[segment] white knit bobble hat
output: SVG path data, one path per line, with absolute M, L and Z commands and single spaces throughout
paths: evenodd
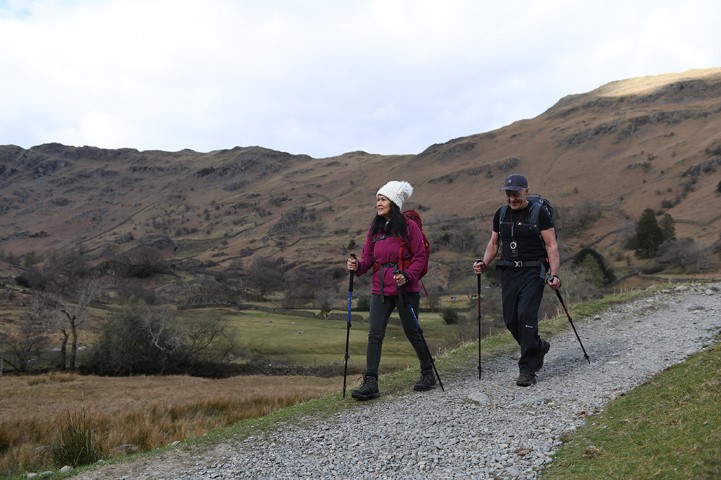
M 383 195 L 389 199 L 401 209 L 405 200 L 411 196 L 413 192 L 413 188 L 410 183 L 403 181 L 390 181 L 378 190 L 376 197 L 379 195 Z

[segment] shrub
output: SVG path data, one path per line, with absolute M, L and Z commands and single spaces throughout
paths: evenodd
M 663 237 L 665 241 L 674 240 L 676 239 L 675 225 L 675 221 L 670 214 L 666 213 L 661 218 L 659 222 L 659 226 L 663 232 Z
M 451 308 L 444 308 L 441 312 L 441 316 L 445 324 L 450 325 L 457 324 L 459 319 L 459 315 L 458 315 L 457 311 Z
M 582 236 L 584 231 L 601 218 L 602 212 L 600 205 L 596 203 L 586 200 L 578 207 L 565 207 L 557 209 L 560 213 L 562 209 L 562 215 L 558 215 L 558 221 L 555 221 L 557 232 L 562 229 L 565 234 L 570 237 L 578 237 Z
M 596 262 L 591 259 L 595 258 L 587 255 L 585 260 L 580 264 L 573 264 L 571 268 L 562 268 L 560 273 L 563 283 L 563 292 L 564 298 L 567 303 L 572 303 L 602 297 L 602 292 L 598 281 L 602 276 L 600 267 Z M 549 304 L 555 309 L 557 315 L 560 305 L 554 295 L 546 294 L 543 298 L 543 304 L 548 300 Z
M 59 468 L 68 465 L 75 467 L 94 463 L 102 457 L 102 453 L 99 447 L 95 442 L 91 423 L 84 411 L 70 413 L 62 420 L 57 444 L 53 446 L 52 451 L 53 463 Z
M 593 272 L 591 282 L 597 286 L 607 285 L 613 283 L 616 279 L 615 275 L 608 265 L 604 257 L 597 251 L 587 246 L 577 253 L 572 259 L 572 265 L 576 268 L 585 268 Z
M 718 260 L 714 258 L 712 250 L 696 244 L 692 238 L 685 237 L 678 240 L 668 240 L 661 245 L 659 251 L 660 258 L 659 262 L 667 265 L 671 269 L 685 273 L 699 273 L 713 271 L 718 267 Z
M 280 235 L 292 233 L 299 233 L 303 234 L 311 232 L 313 229 L 312 225 L 318 220 L 318 216 L 312 211 L 307 210 L 306 207 L 295 207 L 287 211 L 271 228 L 270 233 L 274 235 Z
M 99 340 L 89 353 L 87 361 L 83 368 L 89 373 L 104 375 L 156 374 L 162 371 L 166 358 L 163 351 L 157 345 L 164 348 L 174 337 L 174 332 L 170 329 L 162 330 L 162 337 L 153 338 L 153 332 L 149 331 L 148 320 L 151 310 L 141 305 L 133 304 L 123 306 L 112 314 L 102 326 Z
M 19 285 L 26 288 L 37 289 L 43 289 L 47 282 L 47 278 L 44 276 L 42 270 L 34 266 L 29 268 L 22 274 L 14 278 L 15 282 Z

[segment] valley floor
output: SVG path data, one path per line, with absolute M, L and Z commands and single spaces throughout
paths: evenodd
M 344 401 L 354 406 L 331 416 L 286 426 L 249 438 L 223 441 L 212 445 L 179 446 L 163 453 L 120 464 L 100 466 L 74 477 L 80 479 L 231 479 L 249 478 L 279 479 L 296 478 L 335 479 L 375 478 L 392 479 L 538 478 L 560 445 L 562 436 L 573 431 L 610 401 L 713 343 L 721 330 L 721 283 L 678 287 L 622 305 L 613 306 L 598 316 L 574 321 L 592 363 L 587 364 L 571 327 L 550 338 L 552 347 L 535 385 L 528 388 L 516 387 L 516 352 L 483 362 L 483 377 L 480 381 L 475 363 L 450 375 L 440 371 L 446 389 L 425 392 L 397 395 L 383 395 L 383 378 L 380 382 L 382 398 L 358 405 L 349 396 Z

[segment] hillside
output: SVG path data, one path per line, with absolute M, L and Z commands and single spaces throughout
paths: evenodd
M 490 226 L 490 217 L 503 199 L 498 187 L 509 172 L 523 172 L 529 179 L 531 191 L 545 194 L 559 211 L 559 230 L 567 255 L 589 245 L 609 256 L 619 255 L 618 235 L 648 207 L 673 216 L 678 237 L 690 237 L 703 246 L 718 246 L 721 238 L 721 214 L 717 208 L 721 152 L 721 68 L 615 81 L 584 94 L 566 96 L 537 118 L 518 121 L 500 129 L 432 145 L 419 154 L 388 156 L 357 152 L 321 159 L 250 146 L 202 153 L 186 150 L 175 152 L 101 149 L 47 144 L 25 149 L 11 145 L 0 146 L 0 249 L 4 255 L 23 256 L 77 248 L 99 261 L 144 243 L 154 245 L 174 259 L 196 259 L 221 268 L 234 262 L 242 267 L 259 256 L 280 256 L 293 265 L 341 266 L 351 240 L 360 245 L 372 216 L 375 191 L 389 179 L 404 179 L 414 184 L 415 192 L 408 205 L 421 210 L 428 230 L 470 236 L 471 249 L 478 249 Z M 456 255 L 437 243 L 432 265 L 435 281 L 441 284 Z M 583 231 L 574 232 L 572 219 L 591 209 L 602 211 L 601 218 Z

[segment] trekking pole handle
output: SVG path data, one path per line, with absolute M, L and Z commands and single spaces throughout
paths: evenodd
M 409 304 L 408 303 L 406 297 L 405 292 L 401 286 L 396 284 L 396 287 L 398 291 L 399 295 L 399 297 L 403 305 Z M 398 274 L 402 274 L 397 265 L 394 269 L 393 273 L 394 275 Z M 416 323 L 418 323 L 417 321 L 416 319 Z M 380 280 L 383 281 L 383 279 Z
M 349 292 L 353 292 L 353 283 L 355 275 L 355 271 L 349 271 Z M 357 258 L 356 255 L 351 253 L 349 258 L 351 258 L 357 262 Z
M 399 274 L 403 276 L 405 284 L 406 282 L 407 284 L 408 278 L 404 272 L 400 270 L 398 266 L 396 266 L 393 272 L 394 276 Z M 399 288 L 402 288 L 402 286 L 397 284 L 396 286 Z
M 488 268 L 488 264 L 481 258 L 476 258 L 474 266 L 475 268 L 475 264 L 481 264 L 482 266 L 483 267 L 479 267 L 480 271 L 481 272 L 476 274 L 479 275 L 486 272 Z M 485 270 L 484 268 L 485 266 Z
M 478 307 L 478 314 L 480 318 L 481 313 L 480 304 L 480 300 L 481 274 L 479 274 L 481 273 L 477 274 L 477 281 L 478 293 L 477 291 L 478 299 L 477 305 Z M 477 257 L 476 262 L 477 263 L 485 263 L 482 259 L 478 258 Z

